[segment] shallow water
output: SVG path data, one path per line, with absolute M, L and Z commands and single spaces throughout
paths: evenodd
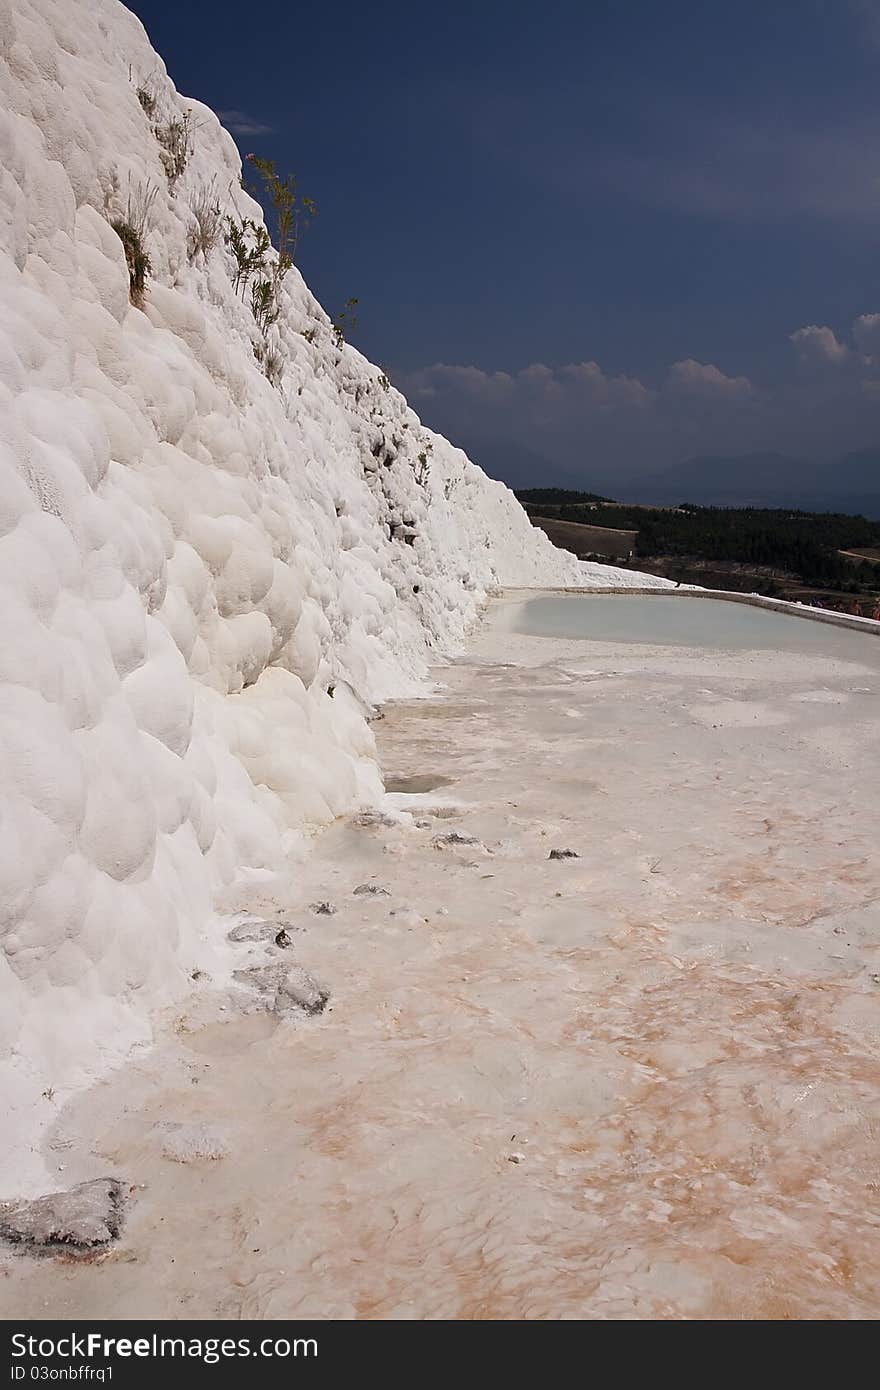
M 524 635 L 671 646 L 691 646 L 727 649 L 772 649 L 803 653 L 816 653 L 880 665 L 880 642 L 871 630 L 864 633 L 823 622 L 740 603 L 683 596 L 573 595 L 544 595 L 519 604 L 499 617 L 508 630 Z

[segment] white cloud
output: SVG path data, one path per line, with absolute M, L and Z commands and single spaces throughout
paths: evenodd
M 552 369 L 541 363 L 533 363 L 516 374 L 516 382 L 538 397 L 551 398 L 559 396 L 561 391 L 560 384 Z
M 650 403 L 653 393 L 637 378 L 622 375 L 611 378 L 604 373 L 597 362 L 591 361 L 566 365 L 560 369 L 559 376 L 566 382 L 578 388 L 596 404 L 644 407 Z
M 407 394 L 415 398 L 427 399 L 446 394 L 459 394 L 475 399 L 493 400 L 507 395 L 513 384 L 513 378 L 505 372 L 488 373 L 476 367 L 439 363 L 409 374 L 406 379 Z
M 843 362 L 848 353 L 846 345 L 840 342 L 831 327 L 815 325 L 807 325 L 789 335 L 802 361 L 811 364 L 830 364 Z
M 839 337 L 830 326 L 808 325 L 791 334 L 790 339 L 797 351 L 801 363 L 818 370 L 829 367 L 834 368 L 834 376 L 847 375 L 855 379 L 865 372 L 872 376 L 880 365 L 880 313 L 866 313 L 858 316 L 851 325 L 851 343 Z M 847 368 L 846 373 L 840 373 L 843 367 Z
M 667 382 L 669 389 L 691 395 L 718 399 L 742 398 L 751 394 L 754 386 L 746 376 L 726 376 L 716 365 L 709 363 L 704 364 L 690 358 L 676 362 L 670 367 Z
M 857 348 L 863 354 L 869 362 L 880 356 L 880 314 L 873 313 L 860 315 L 853 324 L 853 338 Z
M 813 458 L 874 446 L 880 435 L 880 312 L 858 315 L 848 333 L 839 335 L 828 325 L 808 324 L 789 335 L 803 369 L 780 372 L 755 383 L 747 375 L 729 375 L 715 363 L 688 357 L 673 362 L 655 386 L 633 375 L 608 373 L 594 358 L 553 367 L 538 361 L 516 371 L 487 371 L 476 366 L 441 363 L 401 376 L 398 383 L 418 409 L 421 397 L 432 424 L 456 440 L 511 441 L 574 470 L 592 468 L 606 490 L 614 486 L 612 478 L 691 456 L 772 451 Z
M 252 136 L 272 133 L 273 127 L 243 112 L 236 110 L 223 110 L 218 113 L 222 124 L 235 134 Z
M 515 397 L 522 401 L 551 403 L 558 402 L 584 403 L 594 407 L 641 407 L 651 400 L 653 393 L 635 377 L 606 375 L 596 361 L 567 364 L 555 369 L 541 363 L 533 363 L 512 374 L 504 372 L 487 372 L 477 367 L 438 363 L 410 374 L 406 380 L 407 392 L 415 398 L 427 399 L 447 394 L 459 394 L 474 400 L 497 401 Z

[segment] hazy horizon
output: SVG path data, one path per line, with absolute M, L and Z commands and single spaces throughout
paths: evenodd
M 569 471 L 516 442 L 469 435 L 457 441 L 486 472 L 516 489 L 554 487 L 594 492 L 624 502 L 668 504 L 683 501 L 722 505 L 796 506 L 808 510 L 856 511 L 880 520 L 880 453 L 855 453 L 823 465 L 779 455 L 758 452 L 740 456 L 695 456 L 670 467 L 660 466 L 638 475 L 619 474 L 595 465 Z

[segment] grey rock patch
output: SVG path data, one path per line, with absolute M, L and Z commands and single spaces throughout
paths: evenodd
M 256 990 L 264 1007 L 282 1017 L 288 1017 L 298 1012 L 314 1015 L 322 1013 L 330 997 L 330 991 L 319 984 L 302 966 L 276 964 L 252 967 L 234 973 L 236 979 Z
M 320 901 L 310 904 L 311 911 L 318 915 L 334 915 L 337 911 L 336 905 L 328 901 Z
M 226 1157 L 229 1152 L 229 1145 L 222 1132 L 206 1124 L 169 1124 L 163 1127 L 165 1131 L 162 1146 L 162 1154 L 169 1160 L 180 1163 L 190 1163 L 201 1159 L 215 1161 Z
M 458 831 L 452 831 L 445 834 L 435 836 L 432 841 L 433 845 L 439 849 L 455 846 L 476 846 L 481 844 L 477 837 L 465 834 Z
M 356 886 L 353 890 L 353 895 L 360 896 L 390 896 L 389 890 L 383 886 L 367 883 L 363 883 Z
M 249 919 L 240 923 L 227 934 L 227 939 L 231 942 L 237 944 L 249 942 L 256 942 L 267 941 L 274 938 L 279 929 L 279 923 L 261 919 Z
M 394 827 L 398 826 L 398 821 L 381 811 L 365 810 L 351 817 L 351 824 L 360 828 Z
M 580 858 L 579 852 L 569 849 L 554 849 L 549 852 L 548 860 L 565 860 L 569 859 Z
M 118 1179 L 104 1177 L 81 1183 L 63 1192 L 47 1194 L 31 1200 L 3 1204 L 0 1208 L 0 1238 L 11 1243 L 38 1250 L 66 1249 L 83 1252 L 105 1246 L 119 1237 L 125 1202 L 125 1187 Z
M 273 994 L 285 979 L 288 972 L 292 967 L 279 962 L 247 967 L 234 972 L 234 979 L 243 984 L 257 991 L 262 995 Z
M 325 1009 L 330 997 L 330 991 L 318 984 L 310 974 L 300 967 L 293 967 L 289 972 L 284 982 L 276 992 L 273 1009 L 279 1016 L 284 1017 L 296 1012 L 304 1012 L 310 1016 L 320 1015 Z
M 397 922 L 410 927 L 417 927 L 427 924 L 428 919 L 413 909 L 406 908 L 389 910 L 389 918 L 395 918 Z
M 390 793 L 423 794 L 451 783 L 455 779 L 441 774 L 419 774 L 407 776 L 396 776 L 386 777 L 385 782 L 386 791 Z

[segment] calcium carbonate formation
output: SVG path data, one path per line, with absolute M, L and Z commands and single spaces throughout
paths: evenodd
M 278 322 L 260 326 L 222 234 L 200 245 L 198 209 L 263 226 L 262 210 L 242 189 L 239 151 L 212 111 L 178 94 L 138 20 L 114 0 L 0 0 L 0 775 L 2 782 L 0 869 L 2 1084 L 13 1148 L 1 1173 L 4 1189 L 45 1182 L 36 1157 L 26 1155 L 41 1095 L 82 1083 L 147 1035 L 152 1011 L 185 989 L 191 972 L 210 958 L 213 895 L 243 870 L 272 870 L 300 837 L 381 791 L 366 712 L 378 700 L 416 690 L 430 662 L 458 646 L 493 587 L 583 583 L 581 568 L 532 529 L 511 493 L 424 426 L 376 367 L 338 337 L 294 267 L 278 287 Z M 150 266 L 143 297 L 132 291 L 131 252 L 113 223 L 134 227 Z

